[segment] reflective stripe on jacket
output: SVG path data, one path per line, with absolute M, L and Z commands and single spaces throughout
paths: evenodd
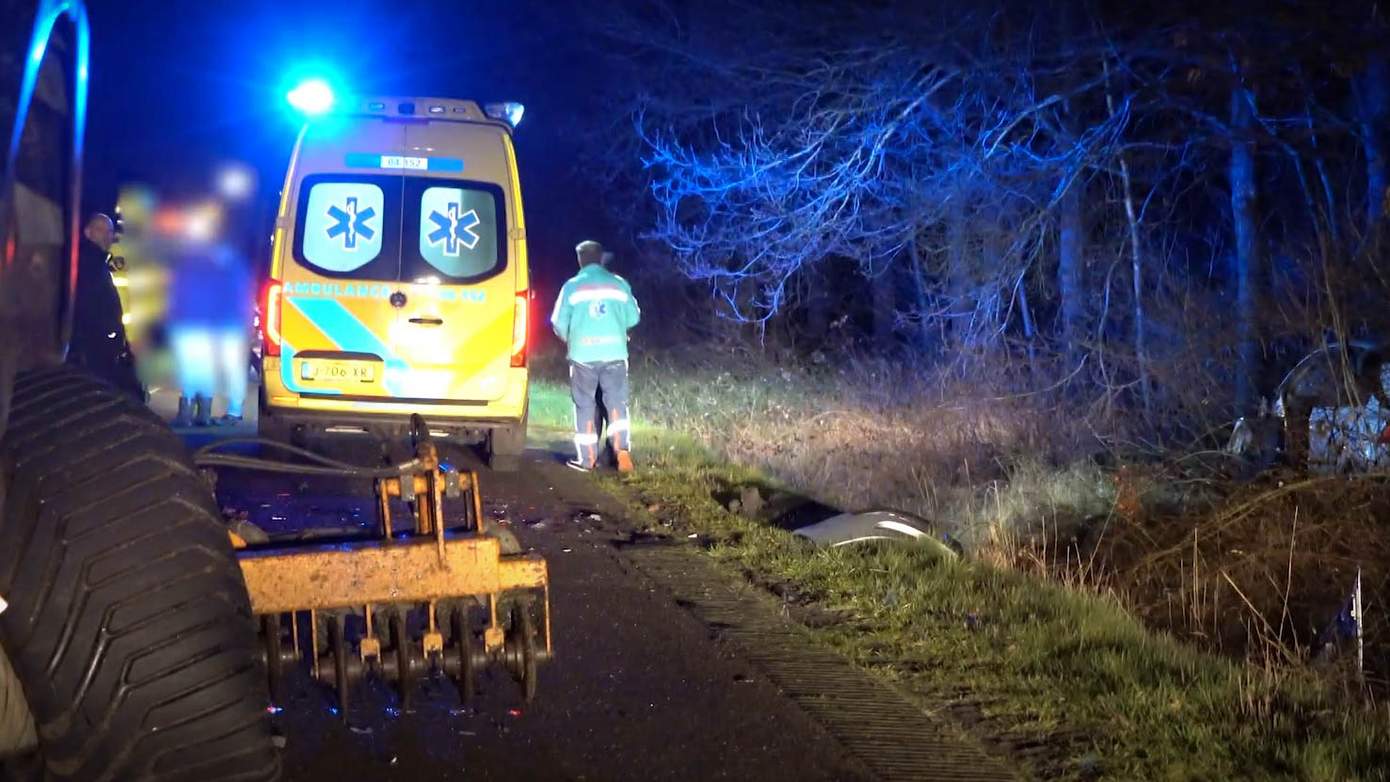
M 557 336 L 568 345 L 568 359 L 581 364 L 628 359 L 627 332 L 640 321 L 640 309 L 628 283 L 621 277 L 594 263 L 583 268 L 562 287 L 551 316 L 551 324 Z

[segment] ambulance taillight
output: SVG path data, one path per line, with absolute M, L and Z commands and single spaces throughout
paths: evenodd
M 525 367 L 527 359 L 527 343 L 529 327 L 529 292 L 521 292 L 516 295 L 515 304 L 513 337 L 510 367 Z
M 280 355 L 281 341 L 281 302 L 283 289 L 282 282 L 275 280 L 271 280 L 266 283 L 262 298 L 261 324 L 265 355 L 276 356 Z

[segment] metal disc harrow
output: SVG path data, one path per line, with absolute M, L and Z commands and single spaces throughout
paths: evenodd
M 280 704 L 288 668 L 306 664 L 316 680 L 335 689 L 339 712 L 346 717 L 352 690 L 369 675 L 395 685 L 403 708 L 408 707 L 419 679 L 440 674 L 454 681 L 464 702 L 473 696 L 478 672 L 498 665 L 515 679 L 528 702 L 537 694 L 537 668 L 552 657 L 548 574 L 545 560 L 535 555 L 503 552 L 503 541 L 486 528 L 477 475 L 444 465 L 421 417 L 412 417 L 415 457 L 393 468 L 362 468 L 289 446 L 271 444 L 309 460 L 307 465 L 203 451 L 195 457 L 200 466 L 373 478 L 377 500 L 378 523 L 375 535 L 313 542 L 251 544 L 235 533 L 231 534 L 261 633 L 272 698 Z M 449 527 L 444 513 L 446 500 L 462 504 L 462 520 Z M 398 525 L 391 509 L 397 499 L 410 507 L 410 523 Z

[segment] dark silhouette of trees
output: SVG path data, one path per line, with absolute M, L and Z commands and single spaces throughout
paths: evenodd
M 711 2 L 701 4 L 605 8 L 595 25 L 623 86 L 610 96 L 614 116 L 627 117 L 630 130 L 595 152 L 600 167 L 631 188 L 632 228 L 685 279 L 709 287 L 724 315 L 761 324 L 802 323 L 817 346 L 838 316 L 822 288 L 850 281 L 872 343 L 940 362 L 967 350 L 1057 356 L 1056 371 L 1076 380 L 1090 377 L 1149 411 L 1152 399 L 1225 388 L 1215 407 L 1248 412 L 1268 385 L 1271 356 L 1304 342 L 1335 306 L 1340 330 L 1375 332 L 1390 318 L 1379 236 L 1386 209 L 1389 92 L 1383 11 L 1370 4 L 1233 4 L 943 3 Z M 1209 380 L 1201 382 L 1177 382 L 1194 367 Z

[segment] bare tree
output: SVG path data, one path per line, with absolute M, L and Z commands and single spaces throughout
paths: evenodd
M 825 310 L 852 305 L 884 344 L 891 325 L 907 326 L 923 356 L 950 360 L 960 346 L 996 351 L 1057 347 L 1069 372 L 1080 365 L 1145 409 L 1173 404 L 1187 389 L 1157 380 L 1171 362 L 1197 360 L 1213 377 L 1228 378 L 1232 407 L 1248 410 L 1260 392 L 1264 362 L 1279 345 L 1304 339 L 1269 302 L 1291 295 L 1361 264 L 1378 274 L 1372 255 L 1345 247 L 1351 211 L 1362 228 L 1382 219 L 1385 186 L 1386 65 L 1380 46 L 1348 22 L 1307 11 L 1251 18 L 1225 7 L 1160 9 L 1148 18 L 1060 1 L 1033 5 L 948 3 L 930 7 L 895 1 L 864 5 L 713 2 L 602 15 L 636 87 L 616 97 L 631 122 L 629 136 L 604 148 L 612 167 L 643 188 L 628 199 L 641 214 L 641 233 L 671 258 L 681 277 L 712 290 L 720 312 L 762 325 L 803 305 L 817 335 L 849 313 Z M 1308 261 L 1312 246 L 1334 267 L 1325 274 Z M 1358 300 L 1359 322 L 1369 324 L 1374 307 Z M 1194 338 L 1203 341 L 1203 358 L 1185 347 Z M 1367 298 L 1351 286 L 1329 295 Z M 828 270 L 856 268 L 858 281 Z

